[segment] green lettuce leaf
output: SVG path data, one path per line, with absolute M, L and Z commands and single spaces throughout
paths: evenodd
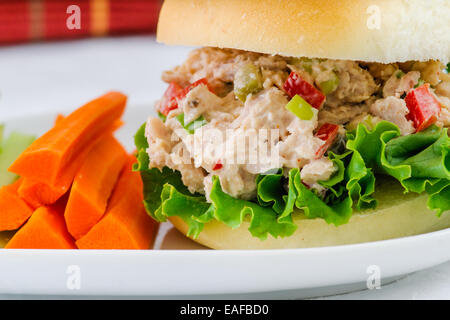
M 323 218 L 327 223 L 336 225 L 337 226 L 347 223 L 352 213 L 352 200 L 348 192 L 342 190 L 335 193 L 339 195 L 327 200 L 328 204 L 324 202 L 321 198 L 302 183 L 300 177 L 300 173 L 297 169 L 293 169 L 299 172 L 294 176 L 293 185 L 297 193 L 297 197 L 295 203 L 296 207 L 303 210 L 306 217 L 309 218 Z
M 258 175 L 256 180 L 257 188 L 257 198 L 260 205 L 264 207 L 271 206 L 273 210 L 279 214 L 283 212 L 285 208 L 285 201 L 284 199 L 285 193 L 283 189 L 283 183 L 284 179 L 283 175 L 283 171 L 281 168 L 277 174 Z
M 156 209 L 157 213 L 156 215 L 160 221 L 164 221 L 168 217 L 179 216 L 189 227 L 187 235 L 192 237 L 197 238 L 203 228 L 205 223 L 210 222 L 213 218 L 213 212 L 214 208 L 211 204 L 207 203 L 205 197 L 189 195 L 180 192 L 172 185 L 166 182 L 161 193 L 161 203 L 160 207 Z
M 355 206 L 357 210 L 374 209 L 377 205 L 377 200 L 372 196 L 375 191 L 375 176 L 371 169 L 366 166 L 363 159 L 359 153 L 351 153 L 351 159 L 346 168 L 346 180 L 347 182 L 346 187 L 352 199 L 356 202 Z
M 288 220 L 278 221 L 276 212 L 271 207 L 262 206 L 257 203 L 249 201 L 234 198 L 222 191 L 218 177 L 213 177 L 213 185 L 210 197 L 215 209 L 214 216 L 217 220 L 222 222 L 232 228 L 236 228 L 240 226 L 246 216 L 249 216 L 250 225 L 249 230 L 253 236 L 260 238 L 262 240 L 266 239 L 268 234 L 272 235 L 274 238 L 290 236 L 296 231 L 296 225 Z
M 257 193 L 260 206 L 271 206 L 279 215 L 277 219 L 279 223 L 286 222 L 292 222 L 292 215 L 295 207 L 303 210 L 307 218 L 322 218 L 328 223 L 338 226 L 347 223 L 352 213 L 353 199 L 356 201 L 358 207 L 364 207 L 371 208 L 375 206 L 377 202 L 370 196 L 374 191 L 374 177 L 370 170 L 365 167 L 363 160 L 357 161 L 351 157 L 351 153 L 348 152 L 341 155 L 330 153 L 330 160 L 334 163 L 337 170 L 329 180 L 318 183 L 329 190 L 324 197 L 310 189 L 301 182 L 301 177 L 300 170 L 296 168 L 290 170 L 289 173 L 288 183 L 289 187 L 287 193 L 284 187 L 285 181 L 282 169 L 276 174 L 258 176 L 257 181 Z M 345 165 L 351 163 L 350 167 Z
M 375 189 L 375 174 L 389 175 L 398 180 L 407 192 L 429 193 L 428 207 L 440 214 L 450 209 L 449 139 L 447 130 L 433 126 L 422 132 L 402 137 L 397 126 L 383 120 L 371 129 L 361 124 L 353 131 L 347 133 L 346 151 L 342 154 L 328 153 L 328 157 L 335 165 L 336 171 L 328 181 L 318 181 L 327 190 L 325 194 L 317 192 L 302 183 L 300 169 L 291 169 L 286 175 L 283 169 L 273 170 L 277 173 L 260 175 L 256 179 L 257 195 L 253 202 L 234 198 L 223 191 L 218 177 L 213 177 L 213 184 L 208 203 L 204 196 L 199 194 L 191 194 L 182 181 L 181 174 L 166 167 L 161 170 L 155 168 L 149 169 L 148 145 L 145 135 L 145 124 L 138 131 L 135 138 L 138 162 L 134 169 L 140 171 L 144 185 L 144 201 L 146 209 L 153 218 L 159 221 L 166 221 L 168 217 L 178 216 L 189 226 L 188 235 L 197 238 L 205 224 L 214 220 L 223 223 L 232 228 L 238 228 L 244 221 L 249 222 L 249 230 L 252 235 L 263 240 L 269 235 L 273 237 L 286 237 L 292 235 L 298 226 L 292 221 L 295 208 L 301 209 L 307 218 L 320 218 L 331 224 L 338 226 L 347 223 L 354 210 L 374 209 L 377 205 L 377 201 L 373 196 Z
M 347 148 L 355 154 L 359 154 L 367 166 L 373 169 L 376 173 L 389 175 L 398 180 L 407 192 L 414 192 L 418 193 L 427 192 L 430 196 L 428 203 L 429 208 L 436 211 L 440 215 L 450 207 L 450 198 L 446 197 L 450 178 L 450 141 L 446 127 L 442 129 L 434 125 L 421 132 L 401 137 L 398 127 L 390 122 L 382 121 L 372 130 L 360 124 L 355 131 L 348 133 Z
M 446 211 L 450 210 L 450 180 L 441 180 L 433 185 L 427 186 L 426 190 L 429 195 L 427 204 L 430 209 L 437 211 L 438 216 L 442 215 Z
M 372 208 L 376 206 L 376 200 L 371 197 L 375 189 L 375 178 L 370 169 L 366 168 L 363 160 L 357 157 L 350 152 L 339 155 L 329 152 L 329 158 L 334 164 L 337 170 L 329 180 L 325 181 L 320 181 L 319 184 L 328 189 L 327 194 L 323 197 L 307 187 L 301 181 L 301 177 L 300 170 L 296 168 L 290 170 L 289 173 L 288 183 L 289 187 L 286 193 L 284 186 L 283 172 L 281 169 L 277 174 L 267 175 L 260 175 L 257 179 L 257 192 L 259 204 L 263 206 L 272 206 L 273 210 L 279 214 L 278 221 L 292 221 L 291 215 L 294 211 L 294 207 L 303 210 L 307 218 L 322 218 L 328 223 L 333 224 L 337 226 L 346 223 L 349 219 L 353 211 L 353 202 L 354 200 L 358 209 Z

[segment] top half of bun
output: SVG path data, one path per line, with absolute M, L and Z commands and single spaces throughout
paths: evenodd
M 233 48 L 270 54 L 278 54 L 286 56 L 300 56 L 335 59 L 355 60 L 384 63 L 401 62 L 410 60 L 423 61 L 433 59 L 447 63 L 450 59 L 450 1 L 446 0 L 254 0 L 166 0 L 161 11 L 157 35 L 158 41 L 172 45 L 209 46 L 224 48 Z

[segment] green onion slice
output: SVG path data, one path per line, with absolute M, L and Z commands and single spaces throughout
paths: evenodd
M 302 120 L 306 120 L 307 121 L 311 120 L 318 114 L 318 110 L 314 108 L 307 102 L 301 97 L 299 95 L 295 95 L 289 102 L 285 107 L 288 110 Z

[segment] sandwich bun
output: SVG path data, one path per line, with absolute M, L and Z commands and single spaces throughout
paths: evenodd
M 363 213 L 354 213 L 348 223 L 337 227 L 328 224 L 322 219 L 307 219 L 300 210 L 293 214 L 293 218 L 298 227 L 295 233 L 289 237 L 276 239 L 269 235 L 266 240 L 261 240 L 252 236 L 248 230 L 249 223 L 244 221 L 239 228 L 233 229 L 220 222 L 214 221 L 206 224 L 203 230 L 195 241 L 210 248 L 217 249 L 277 249 L 317 247 L 341 245 L 383 240 L 421 234 L 444 229 L 450 227 L 450 212 L 443 213 L 441 217 L 437 217 L 435 212 L 427 208 L 427 194 L 418 195 L 413 193 L 404 194 L 402 188 L 399 183 L 389 179 L 377 186 L 375 196 L 379 203 L 377 210 L 369 210 Z M 173 225 L 183 234 L 187 234 L 188 226 L 179 217 L 169 218 Z
M 444 0 L 357 0 L 341 0 L 337 1 L 325 0 L 182 0 L 166 0 L 161 11 L 157 32 L 157 41 L 172 45 L 207 46 L 223 48 L 232 48 L 269 54 L 277 54 L 285 56 L 354 60 L 370 62 L 391 63 L 412 60 L 418 61 L 439 60 L 444 63 L 450 62 L 450 1 Z

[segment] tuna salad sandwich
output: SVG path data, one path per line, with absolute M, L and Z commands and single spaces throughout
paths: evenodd
M 135 136 L 138 155 L 136 170 L 140 171 L 144 183 L 145 205 L 149 214 L 157 221 L 171 221 L 178 230 L 207 247 L 218 249 L 260 249 L 328 246 L 380 240 L 419 234 L 450 227 L 450 141 L 448 131 L 450 124 L 450 2 L 442 0 L 339 1 L 305 0 L 291 1 L 285 0 L 166 0 L 161 11 L 157 39 L 164 44 L 196 46 L 186 61 L 161 75 L 168 87 L 155 106 L 155 111 Z

